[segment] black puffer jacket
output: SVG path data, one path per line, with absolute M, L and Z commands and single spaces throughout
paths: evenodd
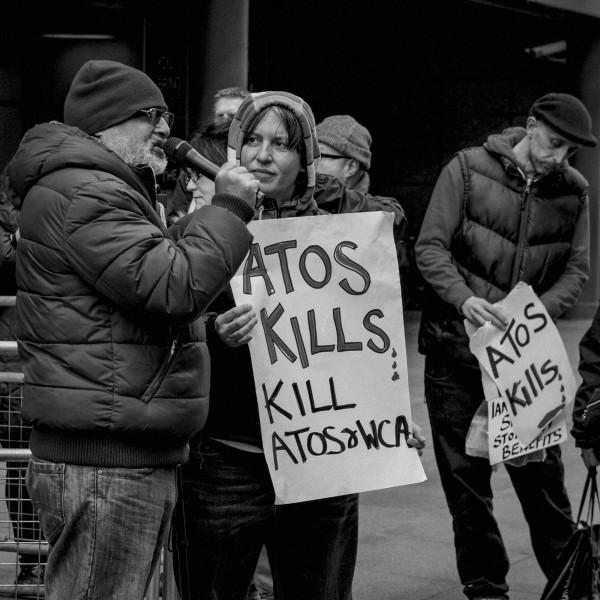
M 8 168 L 11 183 L 23 200 L 17 256 L 17 334 L 25 378 L 23 416 L 34 425 L 31 446 L 34 456 L 51 461 L 93 465 L 135 467 L 177 464 L 187 459 L 187 441 L 202 427 L 208 410 L 209 362 L 202 319 L 196 319 L 225 286 L 247 252 L 252 238 L 242 220 L 221 206 L 243 201 L 229 196 L 216 196 L 213 205 L 197 210 L 177 244 L 172 240 L 155 209 L 155 178 L 151 168 L 134 169 L 82 131 L 56 122 L 37 126 L 27 133 Z

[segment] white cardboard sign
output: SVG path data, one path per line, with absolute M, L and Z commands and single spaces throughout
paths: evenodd
M 573 399 L 576 389 L 576 381 L 559 333 L 544 307 L 529 285 L 518 283 L 508 296 L 496 304 L 504 309 L 511 322 L 505 330 L 500 330 L 489 323 L 477 329 L 471 338 L 470 347 L 482 367 L 494 382 L 506 409 L 506 418 L 502 417 L 503 422 L 510 420 L 516 437 L 522 446 L 529 447 L 543 431 L 547 436 L 549 423 L 563 431 L 567 428 L 554 419 L 561 414 L 564 421 L 564 408 Z M 505 430 L 491 432 L 494 423 L 490 423 L 490 448 L 496 435 Z M 489 411 L 492 419 L 503 414 L 491 406 Z M 555 435 L 547 439 L 556 439 Z

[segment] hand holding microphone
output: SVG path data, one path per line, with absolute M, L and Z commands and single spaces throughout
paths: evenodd
M 198 152 L 188 143 L 172 136 L 165 143 L 163 150 L 168 158 L 174 162 L 191 169 L 215 182 L 216 193 L 229 194 L 236 196 L 244 200 L 254 207 L 259 205 L 264 195 L 260 190 L 260 182 L 244 168 L 232 162 L 228 162 L 219 167 L 207 159 Z
M 260 182 L 250 173 L 243 167 L 238 165 L 234 162 L 226 162 L 222 166 L 215 180 L 215 187 L 217 193 L 231 194 L 244 200 L 254 207 L 258 206 L 264 195 L 260 190 Z

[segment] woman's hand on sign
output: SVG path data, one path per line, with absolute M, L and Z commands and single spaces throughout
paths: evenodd
M 581 454 L 582 459 L 586 467 L 586 468 L 595 467 L 599 465 L 600 463 L 597 458 L 592 448 L 585 448 L 587 449 L 582 449 Z
M 252 338 L 250 333 L 257 323 L 257 317 L 251 305 L 246 304 L 237 306 L 218 316 L 215 321 L 215 329 L 221 340 L 228 345 L 232 347 L 237 347 L 248 343 Z
M 471 296 L 464 301 L 460 308 L 460 312 L 472 323 L 479 328 L 487 322 L 489 322 L 503 331 L 510 322 L 504 311 L 500 308 L 493 305 L 486 300 L 476 296 Z
M 420 457 L 421 457 L 426 444 L 426 439 L 422 432 L 422 428 L 413 422 L 412 425 L 412 437 L 407 441 L 408 446 L 416 448 Z

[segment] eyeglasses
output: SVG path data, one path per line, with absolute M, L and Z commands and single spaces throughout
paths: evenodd
M 188 185 L 191 180 L 193 183 L 197 183 L 199 179 L 199 175 L 194 171 L 193 170 L 186 167 L 184 169 L 184 181 L 186 186 Z
M 149 109 L 142 109 L 138 111 L 144 114 L 150 121 L 153 127 L 157 126 L 162 118 L 170 129 L 174 122 L 175 117 L 173 113 L 156 108 Z
M 340 159 L 344 159 L 349 157 L 342 155 L 336 155 L 324 153 L 321 153 L 321 158 Z

